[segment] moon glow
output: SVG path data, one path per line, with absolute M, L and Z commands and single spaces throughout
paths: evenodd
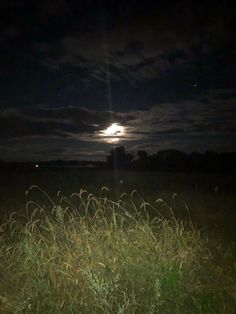
M 121 137 L 125 135 L 125 128 L 117 123 L 112 123 L 110 126 L 105 129 L 101 131 L 101 135 L 105 138 L 108 143 L 114 143 L 119 142 Z

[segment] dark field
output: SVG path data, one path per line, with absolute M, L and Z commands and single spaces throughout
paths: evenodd
M 236 203 L 236 189 L 233 174 L 195 174 L 119 171 L 87 169 L 66 169 L 56 170 L 36 169 L 26 172 L 22 171 L 2 173 L 0 177 L 0 197 L 1 221 L 9 221 L 0 227 L 0 313 L 152 313 L 235 313 L 236 305 L 236 247 L 235 243 Z M 15 215 L 8 216 L 15 210 Z
M 58 191 L 61 191 L 60 195 L 68 197 L 73 193 L 79 192 L 81 187 L 89 192 L 98 196 L 103 185 L 109 188 L 109 192 L 106 193 L 107 196 L 117 200 L 123 192 L 131 194 L 133 190 L 137 190 L 138 194 L 146 201 L 152 203 L 158 198 L 162 198 L 173 205 L 174 211 L 177 218 L 189 218 L 186 208 L 184 204 L 186 203 L 189 209 L 193 223 L 196 223 L 202 229 L 208 228 L 208 232 L 214 232 L 216 236 L 220 236 L 233 241 L 235 235 L 234 229 L 236 222 L 236 192 L 235 175 L 225 174 L 203 174 L 156 172 L 120 171 L 88 169 L 70 169 L 56 169 L 52 170 L 42 169 L 36 169 L 28 172 L 20 171 L 4 173 L 0 174 L 0 212 L 2 217 L 14 211 L 24 210 L 26 202 L 30 200 L 37 202 L 42 206 L 47 206 L 47 199 L 38 191 L 33 191 L 26 197 L 25 193 L 31 185 L 36 185 L 43 189 L 52 198 L 56 200 Z M 175 193 L 178 195 L 173 199 Z

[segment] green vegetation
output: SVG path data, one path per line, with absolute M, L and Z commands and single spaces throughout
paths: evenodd
M 7 222 L 0 226 L 0 313 L 152 313 L 235 313 L 235 301 L 236 297 L 235 280 L 236 269 L 233 254 L 233 247 L 224 248 L 216 242 L 211 241 L 194 227 L 190 220 L 186 222 L 175 218 L 173 204 L 160 199 L 150 204 L 146 202 L 134 191 L 129 195 L 123 193 L 117 202 L 107 197 L 107 188 L 103 187 L 98 197 L 82 189 L 67 198 L 57 194 L 57 203 L 36 186 L 32 186 L 30 192 L 40 191 L 45 197 L 44 205 L 40 205 L 33 201 L 28 201 L 25 214 L 19 213 L 11 214 Z M 175 202 L 176 194 L 171 201 Z M 189 214 L 187 206 L 185 210 Z

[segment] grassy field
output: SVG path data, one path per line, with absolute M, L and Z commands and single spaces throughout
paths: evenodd
M 116 174 L 109 171 L 88 170 L 76 171 L 59 171 L 35 172 L 1 175 L 1 211 L 2 223 L 0 229 L 0 313 L 236 313 L 236 293 L 235 282 L 236 278 L 235 241 L 235 195 L 234 178 L 226 175 L 172 174 L 127 172 L 123 171 Z
M 227 241 L 236 240 L 235 236 L 236 212 L 236 193 L 235 176 L 228 174 L 194 174 L 147 172 L 123 171 L 117 172 L 91 169 L 77 170 L 73 169 L 57 170 L 48 170 L 32 169 L 35 171 L 21 172 L 0 173 L 0 219 L 14 211 L 24 211 L 27 200 L 33 200 L 43 206 L 47 206 L 48 202 L 42 194 L 37 191 L 32 191 L 28 197 L 25 195 L 25 191 L 32 185 L 37 185 L 44 189 L 56 202 L 57 200 L 56 194 L 59 190 L 64 195 L 69 196 L 73 193 L 79 191 L 81 187 L 94 194 L 98 195 L 102 186 L 108 186 L 110 190 L 107 196 L 117 201 L 123 192 L 130 194 L 133 190 L 137 190 L 140 196 L 147 201 L 153 203 L 156 199 L 161 198 L 168 202 L 171 202 L 174 208 L 175 214 L 178 218 L 187 218 L 185 204 L 187 204 L 193 221 L 203 232 L 207 227 L 207 234 L 212 233 L 217 237 L 225 237 Z M 173 203 L 172 196 L 175 192 L 177 195 Z

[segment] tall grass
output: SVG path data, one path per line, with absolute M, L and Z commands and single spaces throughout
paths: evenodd
M 103 187 L 99 196 L 95 196 L 81 189 L 80 193 L 74 193 L 68 198 L 62 197 L 59 192 L 57 204 L 40 188 L 32 186 L 29 191 L 35 189 L 44 194 L 46 207 L 31 201 L 27 203 L 25 216 L 13 214 L 0 228 L 0 313 L 151 313 L 235 313 L 235 299 L 236 293 L 233 280 L 235 272 L 231 251 L 223 252 L 221 247 L 209 248 L 207 239 L 188 222 L 176 220 L 171 206 L 160 199 L 154 204 L 150 204 L 138 198 L 134 190 L 131 196 L 123 194 L 117 203 L 103 195 L 108 188 Z M 166 211 L 169 215 L 163 215 Z

